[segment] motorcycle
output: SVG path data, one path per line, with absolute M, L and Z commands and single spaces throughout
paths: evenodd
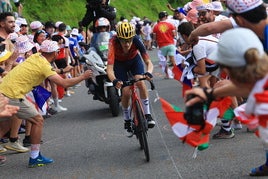
M 100 56 L 97 52 L 95 48 L 90 47 L 90 48 L 84 44 L 79 44 L 86 48 L 86 53 L 84 53 L 80 60 L 80 61 L 85 63 L 84 68 L 85 70 L 89 69 L 92 70 L 93 74 L 92 78 L 87 80 L 86 81 L 86 85 L 89 90 L 88 92 L 89 94 L 93 94 L 93 100 L 98 100 L 104 102 L 109 105 L 109 107 L 113 116 L 118 116 L 120 108 L 119 109 L 120 98 L 121 94 L 119 90 L 114 87 L 112 82 L 110 81 L 106 72 L 107 64 L 107 60 L 108 42 L 109 38 L 107 37 L 109 33 L 102 33 L 104 34 L 100 34 L 100 36 L 97 42 L 99 46 L 99 49 L 102 53 L 102 59 Z

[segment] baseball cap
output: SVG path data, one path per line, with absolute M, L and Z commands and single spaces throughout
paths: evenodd
M 55 27 L 58 28 L 60 24 L 64 23 L 62 21 L 58 21 L 55 23 Z
M 184 14 L 186 17 L 187 14 L 182 7 L 179 7 L 174 11 L 177 12 Z
M 41 45 L 40 48 L 41 51 L 44 52 L 49 53 L 57 51 L 59 48 L 59 46 L 57 42 L 56 41 L 48 40 L 44 40 Z
M 192 22 L 194 24 L 196 24 L 198 20 L 198 11 L 196 9 L 192 9 L 187 13 L 186 17 L 187 21 Z
M 66 29 L 67 31 L 71 31 L 73 29 L 69 26 L 71 25 L 66 25 Z
M 79 29 L 75 28 L 71 31 L 71 35 L 73 35 L 78 36 L 79 34 L 78 30 Z
M 29 39 L 26 35 L 22 35 L 16 38 L 15 46 L 19 53 L 25 53 L 31 50 L 34 46 L 29 40 Z
M 235 13 L 240 14 L 251 10 L 261 5 L 262 3 L 263 5 L 263 1 L 261 0 L 226 0 L 227 8 L 229 9 L 230 13 Z
M 158 16 L 159 18 L 160 19 L 165 17 L 169 15 L 168 14 L 166 11 L 161 11 L 163 12 L 160 12 Z
M 244 28 L 236 28 L 234 29 L 228 30 L 223 33 L 222 34 L 219 40 L 218 45 L 216 50 L 211 53 L 208 57 L 210 59 L 220 64 L 225 65 L 229 67 L 241 67 L 246 65 L 246 62 L 244 58 L 246 51 L 252 48 L 256 48 L 262 56 L 265 52 L 262 44 L 257 35 L 252 31 L 248 29 Z
M 191 0 L 193 1 L 189 3 L 189 5 L 192 9 L 196 8 L 196 7 L 201 5 L 202 3 L 203 5 L 203 1 L 201 0 Z
M 210 3 L 205 3 L 207 4 L 202 4 L 196 7 L 196 10 L 199 11 L 210 10 L 214 10 L 212 4 Z
M 25 18 L 18 17 L 15 21 L 15 23 L 19 26 L 24 25 L 28 25 L 28 24 Z
M 41 22 L 39 21 L 34 21 L 30 23 L 30 28 L 34 30 L 34 29 L 38 29 L 42 27 L 43 26 Z
M 210 10 L 217 11 L 221 12 L 224 11 L 222 4 L 220 1 L 214 1 L 210 3 L 212 5 L 212 9 L 208 9 Z

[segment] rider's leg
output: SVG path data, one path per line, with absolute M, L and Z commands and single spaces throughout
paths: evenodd
M 122 90 L 122 95 L 121 100 L 122 108 L 125 121 L 126 120 L 130 120 L 130 98 L 131 94 L 129 88 L 130 87 L 124 87 Z
M 130 106 L 130 99 L 131 93 L 129 87 L 124 87 L 122 90 L 121 104 L 122 106 L 123 114 L 125 123 L 124 124 L 124 128 L 125 128 L 127 132 L 127 136 L 129 137 L 133 136 L 132 124 L 131 123 Z
M 142 104 L 144 111 L 145 116 L 148 122 L 148 126 L 149 128 L 153 128 L 155 126 L 155 122 L 151 115 L 150 110 L 149 100 L 148 93 L 146 85 L 144 81 L 139 81 L 141 82 L 136 83 L 138 88 L 139 88 L 140 97 L 142 102 Z

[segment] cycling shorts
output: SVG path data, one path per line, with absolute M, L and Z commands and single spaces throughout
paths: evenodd
M 140 75 L 144 74 L 144 66 L 143 61 L 140 55 L 138 53 L 133 59 L 126 61 L 119 61 L 115 60 L 114 67 L 114 71 L 116 78 L 123 81 L 127 81 L 128 79 L 127 72 L 131 71 L 130 72 L 135 76 L 136 75 Z

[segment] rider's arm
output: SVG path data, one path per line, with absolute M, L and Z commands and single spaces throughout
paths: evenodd
M 114 68 L 114 65 L 112 64 L 108 64 L 107 67 L 106 71 L 107 71 L 108 78 L 112 81 L 114 81 L 116 79 L 113 68 Z

